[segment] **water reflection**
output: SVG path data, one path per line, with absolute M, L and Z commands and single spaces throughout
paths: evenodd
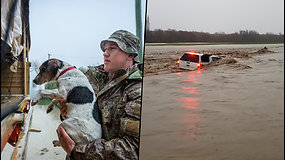
M 198 83 L 197 78 L 193 78 L 189 79 L 183 81 L 191 82 L 197 84 L 201 84 L 201 82 L 199 82 Z
M 185 126 L 183 130 L 181 131 L 182 135 L 184 135 L 196 138 L 200 129 L 199 126 L 200 121 L 201 123 L 201 119 L 198 113 L 201 109 L 200 103 L 200 96 L 199 87 L 202 83 L 200 81 L 202 74 L 201 70 L 197 70 L 195 71 L 186 72 L 182 74 L 178 74 L 178 79 L 181 81 L 179 88 L 185 91 L 185 96 L 180 98 L 180 101 L 182 106 L 185 110 L 181 119 L 181 123 Z
M 198 103 L 199 105 L 198 101 L 201 99 L 197 98 L 187 97 L 183 97 L 182 100 L 182 105 L 184 108 L 193 110 L 194 109 L 198 109 Z
M 189 114 L 191 113 L 187 114 L 182 118 L 182 123 L 187 124 L 185 128 L 181 131 L 182 133 L 182 135 L 191 136 L 189 137 L 196 138 L 198 136 L 200 129 L 198 125 L 200 123 L 201 119 L 197 114 Z
M 181 81 L 190 82 L 191 82 L 195 84 L 201 84 L 203 83 L 199 82 L 199 79 L 202 74 L 202 70 L 200 69 L 198 70 L 192 71 L 180 73 L 177 73 L 177 74 L 180 80 L 181 79 L 183 80 Z M 188 76 L 185 76 L 186 75 Z
M 180 88 L 185 90 L 191 94 L 199 94 L 199 92 L 197 90 L 198 87 L 180 87 Z

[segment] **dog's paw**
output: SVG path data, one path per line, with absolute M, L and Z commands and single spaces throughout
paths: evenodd
M 33 99 L 31 103 L 32 106 L 36 105 L 39 101 L 37 99 Z
M 60 147 L 61 145 L 59 141 L 58 140 L 54 140 L 53 143 L 54 147 Z
M 53 110 L 53 106 L 48 106 L 47 110 L 45 111 L 48 113 L 49 113 Z

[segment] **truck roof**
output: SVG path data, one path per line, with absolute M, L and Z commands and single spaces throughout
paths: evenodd
M 187 53 L 188 54 L 199 55 L 203 55 L 203 54 L 189 51 L 185 51 L 187 52 L 184 52 L 184 54 Z
M 218 56 L 210 54 L 196 53 L 197 52 L 187 51 L 185 53 L 184 51 L 184 55 L 186 53 L 187 54 L 191 54 L 200 56 L 205 55 L 213 56 L 214 57 L 218 57 Z

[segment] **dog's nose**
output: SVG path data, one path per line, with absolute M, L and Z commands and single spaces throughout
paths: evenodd
M 33 83 L 37 84 L 36 78 L 35 80 L 34 78 Z

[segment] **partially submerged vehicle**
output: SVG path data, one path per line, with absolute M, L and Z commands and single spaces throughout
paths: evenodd
M 176 63 L 178 64 L 180 69 L 193 70 L 201 68 L 204 65 L 206 65 L 210 63 L 219 59 L 220 59 L 219 57 L 214 55 L 208 54 L 204 54 L 192 52 L 185 52 L 179 59 Z

